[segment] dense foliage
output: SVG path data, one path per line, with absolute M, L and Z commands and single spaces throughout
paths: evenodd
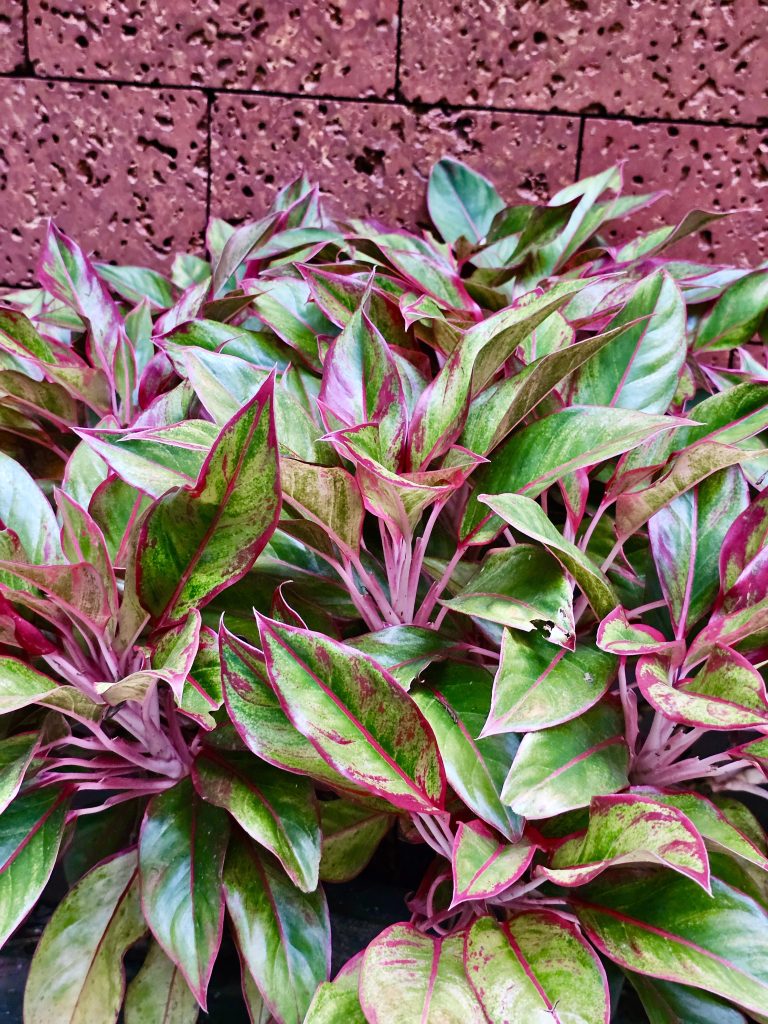
M 96 264 L 52 225 L 38 267 L 40 287 L 6 293 L 0 313 L 0 938 L 12 936 L 62 862 L 71 888 L 46 926 L 32 963 L 25 999 L 25 1024 L 114 1024 L 123 1003 L 125 1024 L 191 1024 L 199 1017 L 225 927 L 240 951 L 244 999 L 254 1023 L 601 1024 L 629 991 L 652 1023 L 768 1021 L 768 854 L 758 819 L 768 766 L 768 490 L 760 490 L 767 469 L 768 373 L 757 339 L 768 308 L 768 270 L 727 269 L 669 257 L 669 247 L 713 218 L 700 212 L 622 245 L 609 245 L 610 225 L 655 197 L 622 197 L 617 168 L 564 189 L 547 206 L 506 206 L 490 183 L 455 161 L 441 160 L 429 179 L 428 206 L 437 233 L 412 234 L 361 221 L 333 223 L 305 180 L 286 187 L 264 219 L 234 228 L 214 219 L 206 239 L 210 260 L 179 255 L 170 280 L 151 270 Z M 435 852 L 426 878 L 392 925 L 329 982 L 331 930 L 323 886 L 354 878 L 389 831 Z M 146 959 L 126 988 L 122 958 L 135 947 Z

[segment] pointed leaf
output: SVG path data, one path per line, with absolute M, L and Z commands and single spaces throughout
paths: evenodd
M 34 703 L 48 693 L 56 689 L 56 683 L 24 662 L 10 657 L 0 657 L 0 714 L 6 714 Z
M 34 733 L 23 733 L 18 735 L 8 737 L 0 741 L 0 814 L 5 811 L 17 794 L 38 742 L 38 736 Z
M 624 971 L 638 995 L 648 1016 L 649 1024 L 747 1024 L 747 1020 L 736 1008 L 727 1005 L 705 992 L 686 986 L 651 978 Z
M 583 940 L 576 926 L 567 920 L 547 911 L 535 911 L 516 915 L 501 924 L 491 917 L 481 917 L 466 933 L 465 956 L 467 976 L 482 1004 L 490 1024 L 508 1024 L 512 1021 L 527 1021 L 546 1024 L 608 1024 L 610 1013 L 607 984 L 603 968 L 594 952 Z
M 549 866 L 538 869 L 551 881 L 567 887 L 583 885 L 591 881 L 604 871 L 614 866 L 646 862 L 657 862 L 690 878 L 710 892 L 709 863 L 703 838 L 689 818 L 679 808 L 656 801 L 653 796 L 627 794 L 595 797 L 591 802 L 588 828 L 585 833 L 567 839 L 556 849 Z
M 704 441 L 690 447 L 672 457 L 662 476 L 656 481 L 642 490 L 620 494 L 616 507 L 616 527 L 619 538 L 624 539 L 636 532 L 654 515 L 671 502 L 714 473 L 749 460 L 753 455 L 760 455 L 759 451 L 749 452 L 741 448 L 709 441 Z
M 495 622 L 513 629 L 532 631 L 536 623 L 543 623 L 544 633 L 553 644 L 573 646 L 574 627 L 571 589 L 562 569 L 555 559 L 541 549 L 525 544 L 519 544 L 511 548 L 494 550 L 489 553 L 478 570 L 454 598 L 442 600 L 442 604 L 454 611 Z
M 488 826 L 479 821 L 459 822 L 453 847 L 452 864 L 454 887 L 452 906 L 476 899 L 486 899 L 500 895 L 526 871 L 537 848 L 525 837 L 511 845 L 500 840 Z
M 727 349 L 746 344 L 755 334 L 768 307 L 768 273 L 764 270 L 758 270 L 739 279 L 726 290 L 709 313 L 701 320 L 695 343 L 696 349 Z
M 642 693 L 651 706 L 673 721 L 716 730 L 747 729 L 768 725 L 768 698 L 762 677 L 745 658 L 733 650 L 717 648 L 696 678 L 671 685 L 668 665 L 659 656 L 649 655 L 641 658 L 637 666 L 637 682 Z
M 259 627 L 270 681 L 293 725 L 307 737 L 324 760 L 354 784 L 391 801 L 396 806 L 408 810 L 429 811 L 442 806 L 445 794 L 445 779 L 434 735 L 416 704 L 394 680 L 372 660 L 344 645 L 306 630 L 286 626 L 259 616 Z
M 726 534 L 738 516 L 748 505 L 748 488 L 740 469 L 733 467 L 717 472 L 686 493 L 674 499 L 648 520 L 648 526 L 654 560 L 662 588 L 670 608 L 673 626 L 677 626 L 683 612 L 688 623 L 695 623 L 710 607 L 717 593 L 719 580 L 717 567 Z
M 370 656 L 390 674 L 404 689 L 409 690 L 412 683 L 430 663 L 447 652 L 449 641 L 436 630 L 413 626 L 387 626 L 378 631 L 345 641 L 357 650 Z
M 412 696 L 423 712 L 435 734 L 449 785 L 470 809 L 511 841 L 519 839 L 523 824 L 519 817 L 501 802 L 500 793 L 518 747 L 518 738 L 510 734 L 477 739 L 487 717 L 491 700 L 491 681 L 489 673 L 478 666 L 446 663 L 431 678 L 431 687 L 414 689 Z
M 473 243 L 481 242 L 488 232 L 495 216 L 504 208 L 504 203 L 491 183 L 484 177 L 457 160 L 446 157 L 434 164 L 430 174 L 427 193 L 427 201 L 430 217 L 446 242 L 453 243 L 462 237 Z
M 279 475 L 271 401 L 272 385 L 271 379 L 243 409 L 223 428 L 200 471 L 196 484 L 175 490 L 158 499 L 144 517 L 139 535 L 137 566 L 137 590 L 142 604 L 156 619 L 172 621 L 180 619 L 194 606 L 205 603 L 249 570 L 276 526 L 280 508 Z
M 57 788 L 47 787 L 17 796 L 6 808 L 0 817 L 0 947 L 4 944 L 36 903 L 49 879 L 57 858 L 64 830 L 68 793 Z
M 621 656 L 668 652 L 676 649 L 679 645 L 672 641 L 667 641 L 659 630 L 641 623 L 629 622 L 626 610 L 622 607 L 618 607 L 601 622 L 597 632 L 596 644 L 602 650 Z
M 196 789 L 204 800 L 228 811 L 244 831 L 278 858 L 292 881 L 305 893 L 317 888 L 321 838 L 313 787 L 308 779 L 289 775 L 255 759 L 249 754 L 226 754 L 205 748 L 194 761 L 192 776 Z
M 182 974 L 157 943 L 153 942 L 141 969 L 128 986 L 124 1008 L 125 1024 L 197 1024 L 199 1007 Z
M 573 651 L 558 650 L 538 635 L 505 630 L 502 641 L 501 659 L 494 683 L 492 705 L 481 735 L 489 736 L 501 733 L 534 731 L 563 723 L 583 713 L 605 695 L 615 675 L 616 658 L 595 649 L 590 642 L 578 643 Z
M 612 342 L 615 337 L 627 329 L 623 324 L 616 328 L 603 332 L 585 340 L 541 355 L 514 376 L 491 384 L 474 398 L 469 407 L 466 422 L 459 439 L 460 444 L 472 451 L 485 455 L 493 448 L 562 381 L 571 373 Z M 549 324 L 564 321 L 560 313 L 552 313 L 530 337 L 537 338 Z
M 150 801 L 141 829 L 139 848 L 142 905 L 145 918 L 154 936 L 169 958 L 179 967 L 201 1007 L 205 1008 L 208 982 L 221 939 L 224 909 L 221 887 L 222 870 L 229 832 L 228 819 L 224 812 L 200 800 L 195 793 L 190 780 L 186 778 Z
M 33 564 L 63 562 L 63 557 L 55 515 L 51 506 L 33 479 L 21 465 L 4 453 L 0 451 L 0 522 L 5 529 L 11 530 L 16 534 L 29 561 Z
M 764 1012 L 768 995 L 768 918 L 766 911 L 742 893 L 713 878 L 711 897 L 694 883 L 675 872 L 640 872 L 598 882 L 583 894 L 574 893 L 572 899 L 583 927 L 599 951 L 622 966 L 631 970 L 704 989 L 759 1015 Z
M 229 715 L 241 738 L 251 751 L 267 762 L 291 772 L 317 779 L 334 786 L 345 785 L 347 781 L 323 759 L 309 740 L 296 729 L 285 713 L 269 681 L 263 656 L 255 649 L 221 627 L 220 644 L 225 701 Z
M 410 924 L 395 924 L 383 931 L 368 947 L 364 954 L 359 985 L 360 1001 L 368 1024 L 413 1024 L 416 1020 L 422 1024 L 486 1024 L 482 1009 L 465 976 L 463 958 L 463 938 L 461 934 L 438 938 L 423 934 Z
M 76 311 L 88 324 L 95 356 L 108 377 L 112 377 L 113 360 L 118 343 L 122 321 L 118 308 L 99 276 L 94 266 L 77 245 L 53 224 L 49 223 L 47 235 L 41 254 L 37 274 L 38 279 L 46 290 Z
M 224 887 L 227 909 L 231 918 L 241 958 L 257 985 L 269 1009 L 282 1024 L 301 1024 L 317 986 L 327 979 L 330 966 L 330 924 L 324 895 L 321 888 L 312 893 L 301 893 L 290 882 L 277 863 L 268 853 L 258 852 L 253 844 L 239 837 L 233 842 L 228 854 L 224 876 Z
M 25 992 L 24 1019 L 29 1024 L 92 1024 L 96 1020 L 109 1024 L 117 1021 L 125 989 L 123 958 L 127 951 L 147 930 L 140 907 L 136 851 L 131 850 L 101 864 L 84 876 L 65 898 L 54 913 L 43 934 L 32 962 Z
M 392 469 L 397 468 L 405 433 L 407 416 L 401 380 L 387 342 L 373 325 L 362 308 L 355 312 L 339 336 L 334 340 L 324 361 L 322 385 L 319 398 L 324 410 L 324 417 L 329 428 L 358 426 L 364 424 L 378 424 L 383 464 Z
M 601 618 L 610 613 L 618 605 L 618 598 L 604 573 L 593 563 L 591 559 L 574 544 L 566 540 L 553 525 L 541 507 L 532 499 L 523 495 L 514 494 L 480 495 L 478 501 L 490 507 L 492 511 L 525 536 L 544 545 L 573 577 L 589 601 L 596 615 Z
M 650 317 L 630 327 L 593 358 L 579 371 L 572 399 L 576 402 L 638 410 L 648 413 L 665 413 L 672 400 L 686 355 L 686 316 L 685 305 L 679 287 L 665 271 L 658 271 L 642 279 L 636 286 L 626 305 L 609 326 L 628 323 L 642 316 Z
M 363 504 L 359 488 L 353 476 L 343 468 L 311 465 L 291 459 L 281 459 L 281 483 L 285 500 L 305 517 L 328 531 L 333 541 L 347 554 L 359 552 L 364 512 Z
M 320 879 L 325 882 L 346 882 L 357 876 L 367 865 L 393 821 L 392 816 L 345 799 L 320 801 L 320 809 L 322 829 L 322 856 L 320 864 Z
M 461 528 L 461 539 L 471 539 L 472 543 L 486 543 L 501 531 L 502 525 L 477 501 L 477 495 L 516 491 L 534 499 L 552 484 L 577 469 L 590 467 L 630 450 L 660 432 L 678 426 L 680 422 L 672 417 L 654 416 L 635 411 L 589 406 L 573 406 L 536 421 L 513 435 L 496 451 L 491 462 L 474 474 L 475 490 L 468 503 Z
M 471 328 L 420 398 L 410 429 L 410 455 L 413 469 L 425 468 L 429 461 L 448 450 L 461 433 L 471 397 L 478 394 L 525 338 L 552 313 L 566 304 L 570 297 L 583 286 L 581 282 L 562 282 L 551 289 L 547 294 L 502 310 Z M 489 492 L 498 488 L 485 487 Z
M 542 732 L 529 733 L 524 736 L 502 792 L 502 800 L 507 803 L 520 815 L 534 819 L 543 818 L 588 805 L 593 797 L 618 791 L 627 786 L 628 751 L 624 741 L 622 720 L 618 710 L 613 704 L 603 701 L 578 718 Z
M 357 956 L 354 961 L 344 966 L 333 982 L 325 982 L 319 986 L 310 1005 L 304 1024 L 335 1024 L 343 1020 L 345 1024 L 367 1024 L 360 1003 L 358 991 L 361 963 Z
M 692 792 L 651 791 L 650 795 L 654 801 L 676 808 L 688 818 L 703 837 L 709 848 L 719 851 L 724 851 L 768 871 L 768 858 L 760 847 L 747 834 L 732 823 L 723 811 L 704 795 Z

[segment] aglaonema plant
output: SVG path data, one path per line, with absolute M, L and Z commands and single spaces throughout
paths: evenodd
M 38 288 L 6 293 L 0 313 L 0 939 L 19 929 L 57 870 L 71 887 L 46 925 L 30 968 L 23 1013 L 29 1024 L 192 1024 L 199 1016 L 226 928 L 240 953 L 243 1000 L 253 1023 L 504 1024 L 520 1021 L 602 1024 L 634 1005 L 650 1024 L 768 1021 L 768 849 L 759 817 L 768 766 L 768 489 L 768 372 L 759 340 L 768 308 L 768 271 L 704 265 L 669 255 L 670 246 L 714 217 L 699 212 L 619 246 L 608 244 L 606 226 L 656 198 L 623 196 L 617 168 L 567 187 L 544 206 L 507 206 L 487 180 L 448 158 L 431 175 L 427 200 L 435 230 L 418 235 L 361 221 L 333 222 L 304 179 L 285 188 L 265 218 L 234 228 L 214 219 L 207 235 L 208 260 L 179 255 L 170 278 L 148 269 L 96 264 L 52 225 L 41 256 Z M 393 924 L 330 979 L 331 926 L 323 888 L 357 876 L 387 834 L 430 850 L 431 866 Z

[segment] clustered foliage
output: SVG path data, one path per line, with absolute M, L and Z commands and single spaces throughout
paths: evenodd
M 617 168 L 563 189 L 547 206 L 506 206 L 487 181 L 453 160 L 440 161 L 429 180 L 428 207 L 437 233 L 413 234 L 362 221 L 333 223 L 304 179 L 286 187 L 264 219 L 235 228 L 214 220 L 206 238 L 210 261 L 179 255 L 170 280 L 153 270 L 96 264 L 52 225 L 39 264 L 39 288 L 6 293 L 0 313 L 0 935 L 5 942 L 28 914 L 61 861 L 72 886 L 47 925 L 32 963 L 25 998 L 25 1024 L 114 1024 L 123 1005 L 125 1024 L 191 1024 L 199 1017 L 225 926 L 239 948 L 244 999 L 254 1023 L 599 1024 L 617 1016 L 622 989 L 641 1001 L 650 1023 L 768 1021 L 768 856 L 758 813 L 768 767 L 768 701 L 761 671 L 768 662 L 768 459 L 768 372 L 756 339 L 768 308 L 768 271 L 707 266 L 667 256 L 669 246 L 713 218 L 701 212 L 615 247 L 607 227 L 655 198 L 622 196 Z M 362 870 L 390 829 L 435 855 L 402 916 L 328 982 L 331 934 L 323 885 L 346 881 Z M 126 992 L 123 957 L 133 946 L 147 954 Z

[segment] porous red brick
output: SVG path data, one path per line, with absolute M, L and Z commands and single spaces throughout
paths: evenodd
M 99 258 L 163 267 L 177 249 L 198 249 L 204 228 L 207 166 L 205 97 L 185 90 L 169 91 L 33 81 L 13 78 L 0 80 L 0 122 L 4 127 L 0 143 L 0 282 L 17 283 L 30 280 L 48 215 Z
M 30 0 L 30 53 L 41 73 L 69 77 L 79 76 L 159 83 L 355 96 L 384 95 L 394 87 L 398 0 L 255 0 L 37 0 Z
M 24 64 L 25 56 L 24 51 L 23 0 L 0 0 L 0 73 L 11 73 Z
M 216 98 L 212 128 L 212 212 L 237 221 L 263 211 L 278 188 L 303 172 L 319 184 L 331 205 L 348 216 L 372 216 L 410 226 L 426 221 L 425 194 L 430 167 L 443 155 L 455 155 L 491 178 L 510 202 L 543 198 L 573 179 L 578 133 L 576 119 L 470 111 L 447 113 L 436 110 L 419 113 L 399 105 L 326 102 L 224 95 Z
M 469 105 L 476 104 L 528 109 L 623 113 L 651 117 L 723 119 L 751 122 L 768 115 L 768 47 L 766 43 L 767 4 L 763 0 L 503 0 L 405 0 L 401 78 L 408 99 Z
M 702 232 L 678 244 L 672 252 L 682 256 L 724 263 L 732 260 L 745 265 L 755 265 L 768 258 L 768 133 L 754 129 L 665 124 L 636 125 L 619 121 L 596 120 L 587 122 L 583 138 L 582 175 L 594 173 L 615 162 L 625 160 L 625 185 L 628 192 L 668 190 L 670 194 L 611 233 L 612 239 L 632 237 L 633 229 L 647 229 L 665 223 L 676 223 L 690 208 L 736 212 L 733 216 L 713 224 Z

